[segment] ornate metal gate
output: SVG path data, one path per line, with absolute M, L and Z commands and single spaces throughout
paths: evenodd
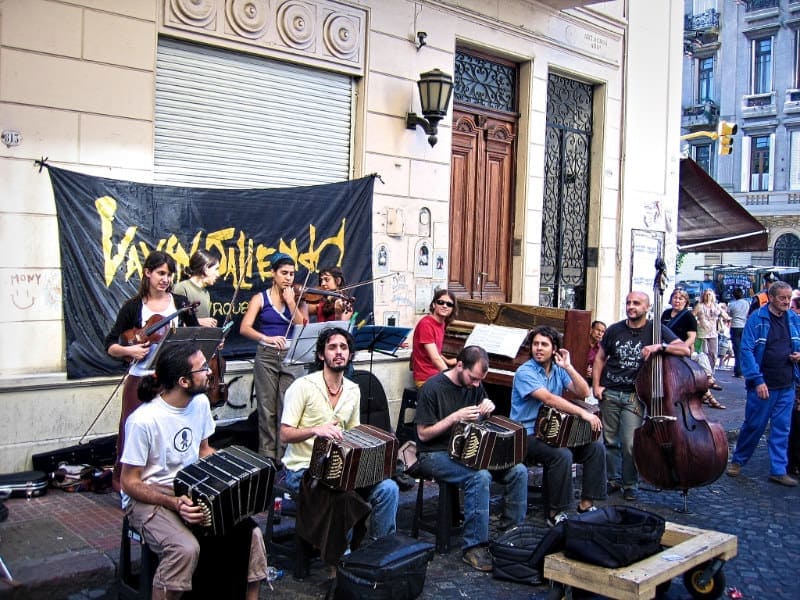
M 540 305 L 567 308 L 585 308 L 586 285 L 587 240 L 589 201 L 590 144 L 592 132 L 592 86 L 551 73 L 548 83 L 547 121 L 545 159 L 545 184 L 543 204 L 542 230 Z

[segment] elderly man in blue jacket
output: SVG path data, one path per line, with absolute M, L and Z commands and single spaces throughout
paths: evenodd
M 774 282 L 769 289 L 767 303 L 748 317 L 743 333 L 741 348 L 741 362 L 747 390 L 746 412 L 731 463 L 726 471 L 729 476 L 736 477 L 752 455 L 768 423 L 771 423 L 768 445 L 770 461 L 769 481 L 791 487 L 797 486 L 798 481 L 787 474 L 787 448 L 795 386 L 800 380 L 800 316 L 789 310 L 792 290 L 785 282 Z

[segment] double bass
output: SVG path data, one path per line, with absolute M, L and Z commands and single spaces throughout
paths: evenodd
M 651 355 L 636 379 L 636 392 L 647 408 L 647 414 L 642 425 L 634 433 L 633 455 L 637 469 L 646 481 L 662 489 L 676 489 L 686 493 L 689 488 L 707 485 L 721 476 L 728 461 L 728 441 L 723 427 L 718 423 L 707 421 L 702 408 L 702 397 L 708 387 L 707 375 L 700 365 L 689 359 L 660 352 Z M 661 344 L 661 329 L 659 319 L 666 280 L 666 266 L 663 258 L 657 258 L 654 297 L 653 344 Z

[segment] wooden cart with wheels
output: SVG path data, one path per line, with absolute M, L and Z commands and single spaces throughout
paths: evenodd
M 549 554 L 545 559 L 543 576 L 551 581 L 551 588 L 548 600 L 572 599 L 572 588 L 586 590 L 617 600 L 644 600 L 657 598 L 665 592 L 673 578 L 683 574 L 684 585 L 694 599 L 715 599 L 721 597 L 725 588 L 724 563 L 737 555 L 737 539 L 734 535 L 667 522 L 661 544 L 665 547 L 661 552 L 626 567 L 611 569 L 585 563 L 565 557 L 563 553 Z

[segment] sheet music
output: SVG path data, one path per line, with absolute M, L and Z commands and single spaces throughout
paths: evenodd
M 474 345 L 482 347 L 489 353 L 504 356 L 511 358 L 515 358 L 528 333 L 527 329 L 516 328 L 494 325 L 476 324 L 465 342 L 465 346 Z

